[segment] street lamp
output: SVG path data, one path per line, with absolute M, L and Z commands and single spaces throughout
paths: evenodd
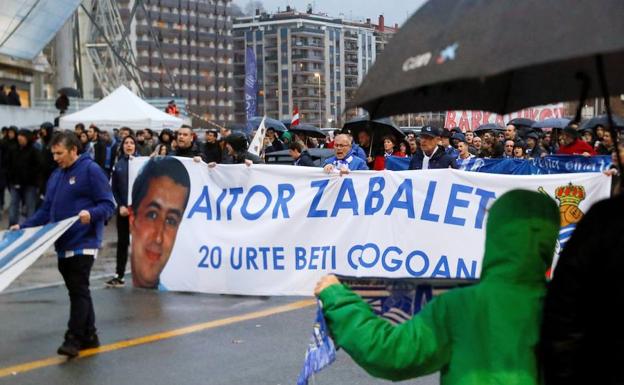
M 319 128 L 322 128 L 322 117 L 321 90 L 321 76 L 319 72 L 315 72 L 314 75 L 315 78 L 318 78 L 318 93 L 319 113 Z

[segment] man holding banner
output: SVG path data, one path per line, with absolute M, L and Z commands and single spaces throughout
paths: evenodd
M 355 155 L 352 149 L 352 139 L 350 135 L 344 134 L 338 134 L 334 140 L 334 147 L 335 155 L 327 159 L 325 162 L 324 168 L 325 172 L 330 173 L 334 172 L 347 173 L 351 170 L 368 170 L 368 167 L 365 161 L 361 158 Z
M 74 133 L 68 131 L 55 134 L 52 140 L 51 148 L 54 159 L 59 166 L 52 174 L 47 184 L 46 196 L 41 207 L 21 225 L 11 226 L 12 230 L 43 225 L 75 216 L 79 216 L 79 222 L 70 227 L 54 244 L 58 257 L 58 268 L 67 287 L 70 300 L 70 316 L 64 342 L 58 349 L 58 354 L 76 357 L 81 349 L 99 347 L 99 341 L 96 331 L 94 309 L 89 288 L 89 276 L 103 238 L 104 223 L 115 212 L 115 205 L 108 180 L 102 169 L 86 154 L 79 156 L 80 141 Z

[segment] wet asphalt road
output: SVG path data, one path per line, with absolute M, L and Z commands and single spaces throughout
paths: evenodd
M 89 357 L 82 357 L 66 362 L 54 353 L 61 342 L 68 314 L 68 301 L 64 286 L 58 286 L 0 294 L 0 384 L 138 384 L 158 385 L 163 384 L 295 384 L 302 364 L 314 317 L 315 306 L 300 302 L 310 298 L 274 297 L 270 298 L 163 292 L 140 290 L 129 288 L 106 289 L 102 279 L 92 281 L 97 323 L 102 347 Z M 311 384 L 387 384 L 391 382 L 371 378 L 342 351 L 338 351 L 338 361 L 317 375 Z M 199 324 L 205 329 L 167 338 L 163 332 Z M 438 375 L 404 383 L 424 385 L 439 383 Z M 274 308 L 292 303 L 294 310 L 274 314 Z M 238 317 L 265 310 L 259 317 L 240 321 Z M 151 343 L 136 338 L 153 335 Z M 17 365 L 23 365 L 18 373 L 10 373 Z M 130 339 L 131 346 L 119 342 Z

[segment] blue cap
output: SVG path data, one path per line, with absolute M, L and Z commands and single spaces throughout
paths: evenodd
M 437 127 L 426 125 L 428 126 L 423 126 L 420 133 L 421 136 L 426 135 L 424 136 L 437 137 L 441 135 L 440 131 Z
M 461 141 L 465 141 L 465 135 L 462 133 L 455 133 L 452 135 L 452 139 L 455 139 Z

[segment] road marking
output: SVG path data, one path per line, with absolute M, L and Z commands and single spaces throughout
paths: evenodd
M 101 346 L 98 348 L 80 351 L 80 355 L 72 360 L 76 360 L 104 353 L 159 341 L 223 326 L 254 319 L 261 318 L 308 307 L 316 303 L 316 299 L 307 299 L 263 310 L 206 322 L 192 325 L 185 327 L 118 342 Z M 65 357 L 58 356 L 16 365 L 4 368 L 0 368 L 0 378 L 26 372 L 45 367 L 62 364 L 68 361 Z

